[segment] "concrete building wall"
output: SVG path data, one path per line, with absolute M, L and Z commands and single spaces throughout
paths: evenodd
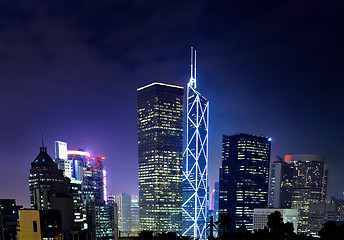
M 39 211 L 40 210 L 23 209 L 19 211 L 19 215 L 17 227 L 17 236 L 18 240 L 29 240 L 27 239 L 34 240 L 41 240 L 40 214 Z

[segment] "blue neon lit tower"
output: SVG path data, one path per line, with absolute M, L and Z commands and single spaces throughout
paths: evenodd
M 183 211 L 182 232 L 184 236 L 190 236 L 194 239 L 206 239 L 207 212 L 208 188 L 208 137 L 209 101 L 196 90 L 196 53 L 192 47 L 191 50 L 191 77 L 187 87 L 187 145 L 184 153 L 183 172 Z

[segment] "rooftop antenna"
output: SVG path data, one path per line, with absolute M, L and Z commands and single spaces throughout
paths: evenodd
M 192 87 L 195 88 L 196 88 L 196 52 L 192 46 L 191 49 L 191 73 L 190 82 L 189 82 Z
M 41 151 L 44 151 L 42 152 L 46 151 L 46 149 L 44 145 L 44 141 L 43 134 L 42 132 L 42 144 Z
M 191 47 L 191 79 L 193 79 L 193 51 L 194 53 L 193 47 Z

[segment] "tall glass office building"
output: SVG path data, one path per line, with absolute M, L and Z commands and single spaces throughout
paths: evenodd
M 153 83 L 138 89 L 137 88 L 138 100 L 138 155 L 139 193 L 140 225 L 141 231 L 148 230 L 156 233 L 169 232 L 175 232 L 180 233 L 181 228 L 182 194 L 183 134 L 183 87 L 159 83 Z
M 96 228 L 96 215 L 95 206 L 99 207 L 99 206 L 104 205 L 107 200 L 106 173 L 103 162 L 106 157 L 101 157 L 91 158 L 90 153 L 82 150 L 83 149 L 75 150 L 67 150 L 67 142 L 55 141 L 55 161 L 58 165 L 59 170 L 63 170 L 63 174 L 70 179 L 70 192 L 73 198 L 74 212 L 74 221 L 79 228 L 83 230 L 87 229 L 94 234 L 98 234 Z
M 118 211 L 118 229 L 120 233 L 119 237 L 126 237 L 130 236 L 131 222 L 131 196 L 125 193 L 120 193 L 109 196 L 114 203 L 116 203 Z
M 186 135 L 187 142 L 184 154 L 183 173 L 183 211 L 182 234 L 185 236 L 190 236 L 194 239 L 206 239 L 207 212 L 208 190 L 208 138 L 209 116 L 209 101 L 196 90 L 196 56 L 194 56 L 194 51 L 191 47 L 191 77 L 187 87 L 187 131 Z
M 219 214 L 229 214 L 232 220 L 231 227 L 232 230 L 238 229 L 244 224 L 248 230 L 253 230 L 253 214 L 255 208 L 267 208 L 268 204 L 268 190 L 269 168 L 271 142 L 269 137 L 246 134 L 238 134 L 231 136 L 223 136 L 222 155 L 222 166 L 220 170 L 220 185 Z

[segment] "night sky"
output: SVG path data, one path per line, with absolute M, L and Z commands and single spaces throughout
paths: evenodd
M 55 1 L 1 0 L 0 8 L 0 198 L 15 198 L 19 204 L 29 207 L 29 192 L 28 181 L 30 164 L 38 154 L 42 132 L 50 157 L 54 156 L 53 142 L 57 140 L 66 141 L 71 149 L 84 148 L 91 152 L 92 156 L 104 156 L 108 177 L 108 193 L 124 192 L 130 194 L 138 194 L 137 123 L 136 112 L 137 100 L 136 89 L 152 82 L 160 82 L 186 86 L 190 76 L 190 46 L 197 48 L 197 88 L 210 102 L 210 157 L 209 176 L 211 189 L 218 178 L 218 170 L 221 163 L 222 134 L 248 133 L 265 135 L 272 138 L 271 160 L 276 160 L 276 155 L 295 154 L 322 154 L 331 166 L 330 179 L 330 194 L 344 190 L 343 181 L 344 157 L 342 152 L 344 144 L 344 89 L 343 85 L 344 47 L 344 21 L 340 1 L 166 1 L 162 0 L 148 1 Z

